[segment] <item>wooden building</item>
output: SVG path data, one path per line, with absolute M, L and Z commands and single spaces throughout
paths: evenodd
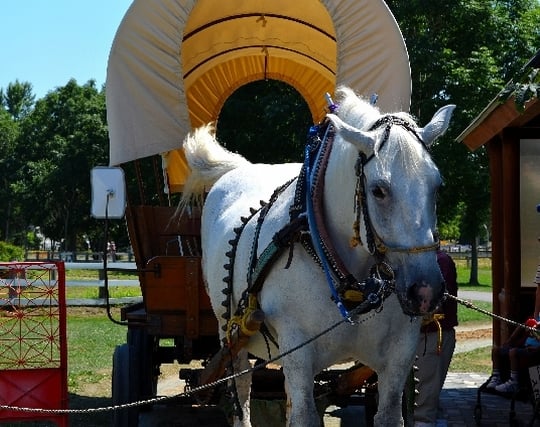
M 516 106 L 515 94 L 502 102 L 497 96 L 458 138 L 472 151 L 484 146 L 488 150 L 491 184 L 492 239 L 493 311 L 503 317 L 522 322 L 533 313 L 536 286 L 534 284 L 535 273 L 540 254 L 540 215 L 536 208 L 540 201 L 540 101 L 536 96 L 525 104 L 525 110 L 521 113 Z M 493 320 L 493 344 L 501 344 L 513 329 L 509 323 Z M 536 68 L 540 58 L 539 53 L 525 66 L 524 70 Z

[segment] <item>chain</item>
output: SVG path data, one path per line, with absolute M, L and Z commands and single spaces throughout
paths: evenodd
M 291 354 L 316 340 L 335 329 L 344 323 L 350 323 L 350 318 L 344 318 L 302 343 L 268 360 L 256 364 L 252 367 L 222 378 L 210 383 L 195 387 L 178 394 L 170 396 L 163 396 L 122 404 L 95 408 L 79 409 L 51 409 L 22 407 L 6 405 L 0 405 L 0 410 L 8 410 L 18 412 L 24 412 L 46 414 L 50 415 L 57 414 L 77 414 L 98 413 L 149 405 L 192 395 L 217 386 L 244 375 L 254 372 Z M 365 322 L 374 316 L 378 311 L 360 320 L 355 321 L 355 325 Z M 361 314 L 358 309 L 350 310 L 351 317 Z
M 536 335 L 539 331 L 533 327 L 528 326 L 496 314 L 492 312 L 488 311 L 476 306 L 472 302 L 457 297 L 447 292 L 445 292 L 444 296 L 452 299 L 456 301 L 460 304 L 466 307 L 474 310 L 484 314 L 493 318 L 520 328 L 526 329 L 527 331 Z
M 50 409 L 21 407 L 5 405 L 0 405 L 0 410 L 7 410 L 21 412 L 25 412 L 47 414 L 72 414 L 97 413 L 144 406 L 150 404 L 154 404 L 199 393 L 205 390 L 210 389 L 244 375 L 254 372 L 291 354 L 316 340 L 335 329 L 344 323 L 349 323 L 349 318 L 344 318 L 302 343 L 266 361 L 263 361 L 249 368 L 207 384 L 191 388 L 183 393 L 170 396 L 162 396 L 144 400 L 123 404 L 103 407 L 82 409 Z M 476 306 L 472 302 L 457 297 L 446 292 L 444 297 L 453 299 L 462 305 L 496 319 L 510 324 L 514 326 L 526 329 L 530 332 L 537 333 L 536 329 L 503 317 Z M 355 324 L 363 323 L 374 316 L 379 311 L 376 311 L 360 320 L 355 322 Z M 356 316 L 361 311 L 360 306 L 350 311 L 351 317 Z

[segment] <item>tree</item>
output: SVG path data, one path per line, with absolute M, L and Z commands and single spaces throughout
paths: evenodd
M 11 187 L 11 183 L 17 167 L 17 162 L 14 154 L 19 131 L 19 122 L 31 112 L 35 97 L 32 91 L 32 85 L 27 82 L 20 83 L 17 79 L 14 83 L 10 83 L 5 91 L 0 88 L 0 133 L 0 199 L 6 201 L 0 205 L 0 217 L 4 219 L 0 233 L 0 238 L 7 240 L 11 238 L 11 226 L 18 219 L 17 207 L 13 202 L 13 192 Z
M 539 45 L 540 7 L 535 0 L 481 1 L 455 0 L 437 0 L 433 1 L 417 0 L 389 0 L 388 3 L 398 22 L 407 44 L 411 64 L 413 93 L 411 110 L 419 119 L 420 123 L 426 123 L 436 109 L 447 103 L 456 103 L 457 107 L 449 132 L 434 146 L 433 155 L 440 168 L 446 183 L 440 194 L 439 211 L 439 221 L 443 224 L 454 224 L 456 216 L 461 218 L 461 239 L 471 244 L 475 254 L 477 237 L 481 234 L 485 223 L 489 225 L 489 178 L 487 153 L 483 147 L 471 154 L 462 144 L 455 143 L 455 139 L 497 94 L 503 86 L 535 52 Z M 477 271 L 472 267 L 470 283 L 477 283 Z M 476 266 L 476 257 L 471 265 Z M 441 229 L 452 229 L 441 225 Z
M 298 162 L 302 160 L 308 127 L 313 124 L 310 112 L 306 102 L 292 86 L 276 80 L 261 80 L 243 86 L 231 95 L 223 107 L 219 116 L 217 137 L 229 150 L 239 152 L 251 161 L 269 163 Z
M 42 99 L 37 101 L 32 112 L 21 121 L 21 131 L 17 148 L 17 156 L 21 161 L 13 186 L 27 225 L 39 225 L 45 235 L 56 241 L 64 241 L 63 250 L 77 250 L 77 237 L 87 233 L 96 224 L 90 217 L 90 171 L 94 166 L 107 163 L 108 136 L 106 123 L 105 94 L 95 88 L 95 82 L 91 81 L 80 87 L 75 80 L 70 80 L 67 85 L 49 93 Z
M 14 120 L 17 121 L 21 120 L 29 114 L 34 104 L 35 96 L 33 92 L 32 84 L 28 82 L 20 82 L 17 80 L 13 83 L 9 83 L 5 93 L 1 88 L 0 91 L 0 103 Z
M 18 133 L 18 124 L 13 120 L 5 109 L 0 108 L 0 200 L 5 201 L 0 204 L 0 216 L 3 220 L 0 229 L 0 240 L 8 240 L 10 237 L 10 224 L 12 216 L 13 202 L 13 196 L 10 185 L 16 170 L 15 167 L 14 155 Z

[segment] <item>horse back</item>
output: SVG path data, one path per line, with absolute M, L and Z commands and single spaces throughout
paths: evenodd
M 201 224 L 201 234 L 203 257 L 203 269 L 209 288 L 217 285 L 212 282 L 219 281 L 226 274 L 222 266 L 228 261 L 226 254 L 230 249 L 230 240 L 235 237 L 235 228 L 240 227 L 242 223 L 241 217 L 250 217 L 250 209 L 260 209 L 261 201 L 268 202 L 275 190 L 298 175 L 301 168 L 300 164 L 251 164 L 230 171 L 218 180 L 211 189 L 207 197 L 203 208 Z M 294 191 L 294 182 L 291 187 L 276 204 L 276 209 L 272 209 L 271 222 L 275 225 L 274 232 L 281 226 L 285 225 L 289 219 L 288 208 L 291 204 Z

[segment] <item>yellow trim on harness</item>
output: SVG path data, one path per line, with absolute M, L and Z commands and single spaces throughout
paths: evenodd
M 233 332 L 236 328 L 239 330 L 240 334 L 249 337 L 253 335 L 258 332 L 258 329 L 254 330 L 249 328 L 247 325 L 247 321 L 253 312 L 258 309 L 258 303 L 257 298 L 255 294 L 249 294 L 248 299 L 248 304 L 246 308 L 242 314 L 236 315 L 231 317 L 227 324 L 226 337 L 228 345 L 232 342 L 232 336 Z
M 363 302 L 365 298 L 364 294 L 362 291 L 356 290 L 346 290 L 344 293 L 343 298 L 345 301 L 358 302 Z

